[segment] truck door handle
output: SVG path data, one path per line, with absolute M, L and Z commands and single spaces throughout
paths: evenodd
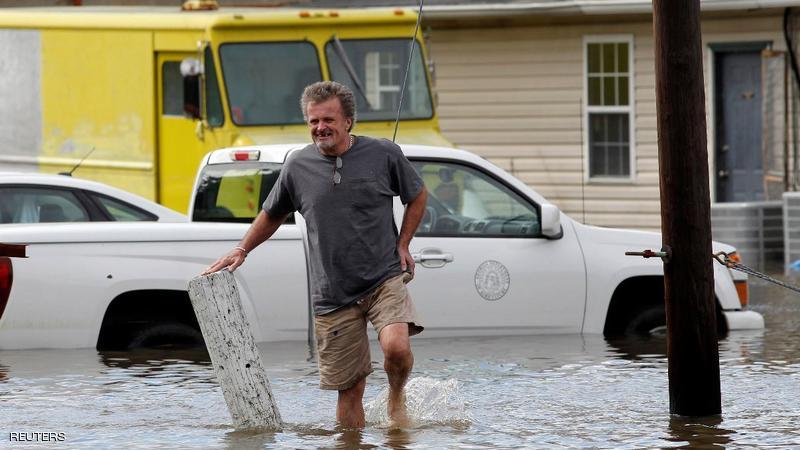
M 446 264 L 454 261 L 453 253 L 443 253 L 440 249 L 432 248 L 421 249 L 420 253 L 412 253 L 412 257 L 416 263 L 420 264 L 424 267 L 431 268 L 438 268 L 442 267 Z
M 718 173 L 719 178 L 724 179 L 728 178 L 729 174 L 729 171 L 725 170 L 719 170 Z

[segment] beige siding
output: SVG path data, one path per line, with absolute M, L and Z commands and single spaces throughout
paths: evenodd
M 642 21 L 616 24 L 538 26 L 534 25 L 500 28 L 433 29 L 430 35 L 431 55 L 435 63 L 440 122 L 444 136 L 458 146 L 476 152 L 512 173 L 552 201 L 574 218 L 596 225 L 656 230 L 660 228 L 654 62 L 654 47 L 651 22 Z M 608 34 L 633 35 L 634 45 L 635 180 L 626 182 L 584 182 L 583 119 L 583 36 Z M 749 17 L 744 12 L 742 17 L 703 21 L 705 63 L 711 62 L 707 43 L 762 41 L 773 41 L 775 49 L 783 49 L 781 16 Z M 706 81 L 711 72 L 705 66 Z

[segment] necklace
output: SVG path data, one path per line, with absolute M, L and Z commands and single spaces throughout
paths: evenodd
M 349 135 L 349 143 L 345 150 L 344 150 L 345 152 L 351 148 L 354 144 L 354 135 L 350 134 L 352 135 Z

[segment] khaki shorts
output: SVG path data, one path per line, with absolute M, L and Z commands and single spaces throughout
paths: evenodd
M 385 326 L 395 323 L 408 323 L 410 336 L 418 334 L 424 329 L 419 324 L 414 307 L 403 280 L 403 274 L 387 280 L 373 291 L 349 306 L 344 307 L 327 314 L 315 316 L 315 330 L 317 342 L 320 379 L 320 388 L 331 390 L 347 390 L 373 371 L 366 325 L 367 318 L 379 334 Z

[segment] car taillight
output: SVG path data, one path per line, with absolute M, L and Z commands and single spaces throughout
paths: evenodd
M 740 303 L 742 307 L 746 307 L 749 302 L 749 291 L 748 284 L 747 280 L 735 280 L 734 284 L 736 288 Z
M 2 317 L 9 298 L 13 277 L 12 267 L 10 258 L 6 257 L 0 257 L 0 318 Z

